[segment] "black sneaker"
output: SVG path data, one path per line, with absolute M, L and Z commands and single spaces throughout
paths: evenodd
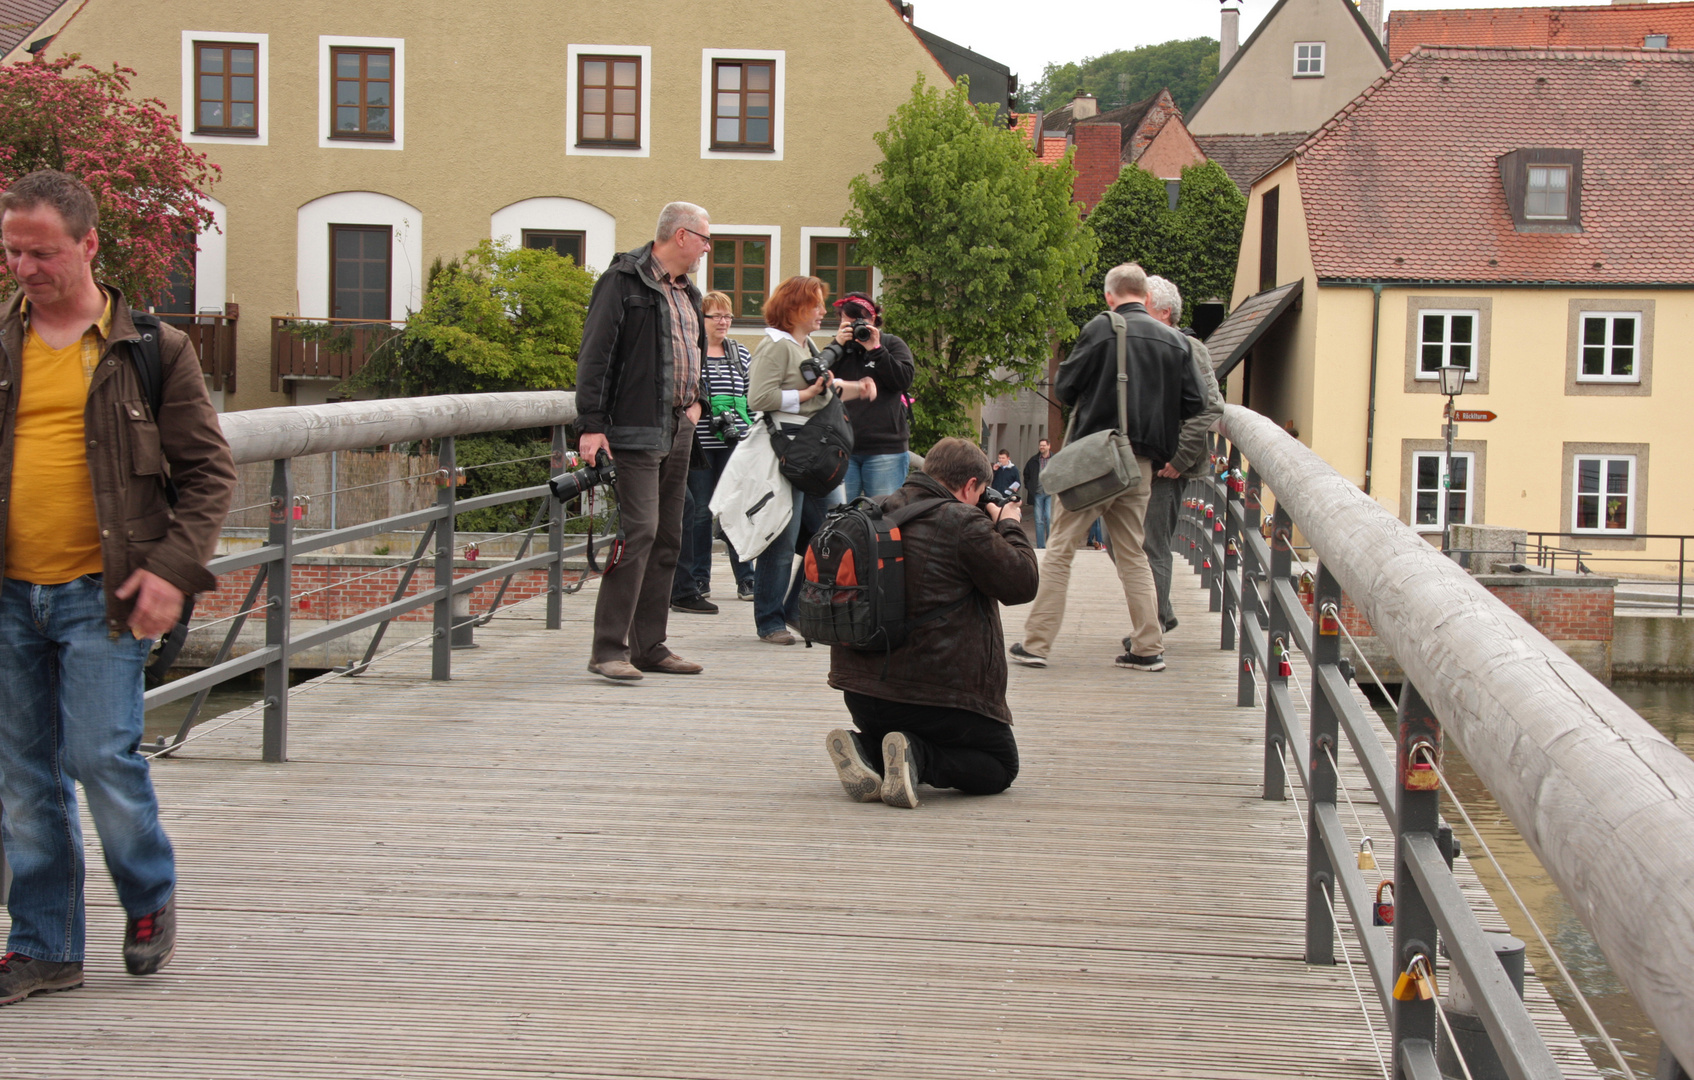
M 1021 642 L 1010 645 L 1008 653 L 1014 661 L 1027 666 L 1042 668 L 1047 667 L 1047 660 L 1043 657 L 1036 656 L 1025 649 Z
M 753 601 L 755 597 L 753 583 L 738 583 L 737 599 L 743 601 Z
M 858 733 L 845 729 L 835 729 L 826 736 L 826 748 L 837 771 L 843 787 L 849 797 L 858 802 L 875 802 L 880 800 L 881 775 L 870 765 Z
M 1162 631 L 1167 632 L 1175 629 L 1179 624 L 1178 620 L 1174 615 L 1162 621 Z
M 1162 631 L 1168 632 L 1177 627 L 1178 623 L 1177 618 L 1173 617 L 1162 622 Z M 1133 652 L 1133 640 L 1131 636 L 1126 636 L 1121 639 L 1122 648 L 1127 652 Z
M 885 770 L 882 780 L 880 791 L 881 800 L 887 805 L 903 808 L 916 808 L 921 804 L 916 791 L 918 780 L 916 761 L 908 736 L 900 732 L 894 732 L 885 736 L 882 746 Z
M 1126 652 L 1115 659 L 1116 666 L 1124 668 L 1153 672 L 1165 670 L 1166 665 L 1162 654 L 1150 656 L 1140 656 L 1130 652 Z
M 19 953 L 11 952 L 0 958 L 0 1006 L 13 1004 L 33 994 L 73 990 L 83 985 L 83 964 L 79 962 L 58 963 L 34 959 Z
M 175 895 L 162 908 L 149 915 L 127 920 L 123 951 L 126 969 L 131 975 L 142 976 L 155 973 L 169 963 L 174 954 L 176 939 Z
M 682 613 L 705 614 L 717 614 L 719 610 L 718 606 L 711 603 L 702 597 L 697 596 L 671 602 L 671 611 Z

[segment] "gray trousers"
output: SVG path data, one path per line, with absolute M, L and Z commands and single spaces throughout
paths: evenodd
M 677 409 L 675 438 L 669 452 L 624 450 L 615 454 L 617 473 L 615 484 L 626 549 L 616 568 L 601 580 L 596 603 L 591 663 L 621 660 L 640 666 L 652 666 L 671 654 L 665 644 L 672 587 L 680 546 L 682 519 L 694 432 L 683 410 Z
M 1173 570 L 1173 538 L 1178 521 L 1182 490 L 1187 480 L 1162 478 L 1154 475 L 1145 517 L 1144 548 L 1156 587 L 1159 619 L 1162 625 L 1175 617 L 1170 598 Z

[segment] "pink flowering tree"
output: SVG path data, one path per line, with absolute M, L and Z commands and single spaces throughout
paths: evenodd
M 0 191 L 27 172 L 50 167 L 76 176 L 89 186 L 99 203 L 100 248 L 96 276 L 119 287 L 138 306 L 154 302 L 162 295 L 172 271 L 192 251 L 195 236 L 213 223 L 212 213 L 199 199 L 219 177 L 219 167 L 181 141 L 177 118 L 157 99 L 134 100 L 129 97 L 129 78 L 135 71 L 115 65 L 107 71 L 82 63 L 73 55 L 50 61 L 37 59 L 0 68 Z M 9 293 L 14 284 L 0 265 L 0 294 Z

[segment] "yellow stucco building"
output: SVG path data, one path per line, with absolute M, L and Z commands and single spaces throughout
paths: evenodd
M 320 402 L 339 391 L 341 379 L 272 372 L 272 317 L 402 319 L 419 305 L 427 266 L 492 237 L 555 248 L 596 269 L 650 239 L 660 207 L 679 198 L 708 208 L 716 241 L 703 284 L 732 287 L 739 312 L 753 317 L 768 290 L 790 274 L 819 273 L 840 292 L 871 280 L 843 239 L 848 180 L 881 160 L 873 138 L 920 78 L 945 84 L 949 77 L 899 10 L 887 0 L 796 0 L 686 8 L 643 0 L 612 4 L 534 1 L 468 6 L 443 0 L 289 0 L 177 0 L 144 13 L 122 0 L 73 0 L 58 7 L 7 58 L 16 61 L 34 43 L 51 56 L 77 52 L 89 63 L 133 67 L 135 96 L 158 98 L 183 119 L 183 138 L 224 170 L 210 201 L 220 228 L 201 237 L 192 281 L 183 281 L 171 307 L 200 312 L 240 304 L 236 388 L 216 395 L 223 409 Z
M 1684 436 L 1694 385 L 1694 151 L 1673 133 L 1694 121 L 1694 54 L 1636 50 L 1554 51 L 1442 47 L 1415 51 L 1253 185 L 1229 319 L 1209 341 L 1231 398 L 1275 418 L 1403 520 L 1434 536 L 1446 519 L 1569 535 L 1556 544 L 1633 559 L 1634 572 L 1676 573 L 1677 541 L 1640 539 L 1641 534 L 1694 534 L 1694 506 L 1670 463 Z M 1448 497 L 1442 500 L 1443 404 L 1436 370 L 1446 364 L 1469 369 L 1459 409 L 1496 414 L 1497 419 L 1459 424 Z

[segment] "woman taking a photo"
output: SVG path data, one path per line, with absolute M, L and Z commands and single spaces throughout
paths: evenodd
M 819 278 L 796 276 L 781 283 L 764 305 L 765 333 L 751 357 L 748 403 L 751 410 L 765 412 L 782 428 L 803 426 L 808 417 L 828 404 L 831 393 L 839 393 L 843 400 L 874 399 L 877 387 L 869 377 L 848 384 L 824 374 L 808 385 L 801 375 L 801 363 L 818 352 L 808 337 L 820 328 L 825 314 L 826 285 Z M 786 530 L 755 560 L 754 613 L 759 639 L 772 644 L 791 645 L 796 640 L 786 627 L 795 613 L 786 609 L 797 540 L 808 501 L 821 520 L 821 512 L 844 501 L 840 488 L 821 498 L 793 490 L 793 513 Z

